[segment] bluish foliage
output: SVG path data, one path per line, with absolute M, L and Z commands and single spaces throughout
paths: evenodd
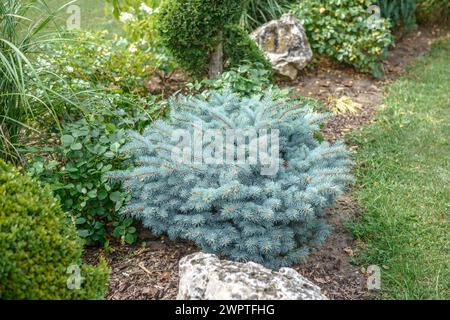
M 207 99 L 200 97 L 172 99 L 172 113 L 170 121 L 157 121 L 142 134 L 130 132 L 130 142 L 121 150 L 133 156 L 136 166 L 132 171 L 113 172 L 108 176 L 112 179 L 122 180 L 126 189 L 130 191 L 132 199 L 123 212 L 139 218 L 157 235 L 168 234 L 171 239 L 179 238 L 193 241 L 205 251 L 223 255 L 236 261 L 253 261 L 275 269 L 299 262 L 308 254 L 310 244 L 318 244 L 327 236 L 329 228 L 323 220 L 324 210 L 331 205 L 336 197 L 344 192 L 346 186 L 352 179 L 349 173 L 351 162 L 348 151 L 341 142 L 331 146 L 328 142 L 319 143 L 314 136 L 325 116 L 315 113 L 306 105 L 296 105 L 288 100 L 274 100 L 269 96 L 256 96 L 245 98 L 231 92 L 213 93 Z M 180 143 L 171 137 L 174 130 L 183 129 L 192 133 L 200 124 L 203 129 L 215 129 L 224 132 L 228 129 L 257 129 L 257 139 L 266 139 L 269 131 L 279 129 L 279 170 L 275 175 L 265 176 L 261 174 L 262 164 L 234 163 L 208 165 L 201 163 L 181 163 L 172 157 L 172 149 Z M 204 151 L 212 143 L 205 138 L 201 143 Z

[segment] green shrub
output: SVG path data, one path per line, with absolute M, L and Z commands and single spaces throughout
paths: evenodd
M 49 143 L 44 141 L 40 146 L 26 149 L 34 155 L 30 160 L 29 171 L 31 175 L 50 185 L 54 193 L 60 200 L 64 210 L 70 213 L 74 218 L 78 229 L 79 235 L 85 239 L 88 245 L 105 244 L 113 237 L 118 238 L 127 243 L 134 243 L 137 237 L 132 219 L 116 214 L 128 196 L 126 192 L 121 189 L 120 185 L 107 180 L 103 177 L 104 173 L 112 169 L 124 168 L 125 160 L 118 152 L 119 148 L 127 142 L 125 131 L 129 129 L 139 130 L 151 122 L 152 116 L 158 117 L 154 101 L 127 97 L 122 95 L 116 95 L 98 92 L 95 96 L 83 102 L 90 105 L 83 110 L 83 117 L 75 116 L 64 121 L 62 129 L 62 137 L 60 143 Z M 137 106 L 148 106 L 148 111 Z
M 378 0 L 378 4 L 381 10 L 381 15 L 386 18 L 390 20 L 393 28 L 398 28 L 405 29 L 405 31 L 409 31 L 413 29 L 416 25 L 416 20 L 415 16 L 417 1 L 415 0 Z
M 150 76 L 153 69 L 152 55 L 146 56 L 147 44 L 134 43 L 122 38 L 110 39 L 104 32 L 94 33 L 81 33 L 69 34 L 61 44 L 45 46 L 47 54 L 35 57 L 44 76 L 42 82 L 52 87 L 51 99 L 60 119 L 61 129 L 54 126 L 43 127 L 39 136 L 33 135 L 28 147 L 23 152 L 28 154 L 28 170 L 31 175 L 49 185 L 65 210 L 73 216 L 80 236 L 85 239 L 88 245 L 107 245 L 112 238 L 117 238 L 127 243 L 133 243 L 137 238 L 133 220 L 116 214 L 128 196 L 118 185 L 105 180 L 102 175 L 109 170 L 122 168 L 125 159 L 117 154 L 117 150 L 126 140 L 124 132 L 129 129 L 139 130 L 164 113 L 163 103 L 156 102 L 158 98 L 147 94 L 144 84 L 145 78 Z M 32 88 L 38 96 L 40 88 Z M 137 51 L 129 49 L 135 45 Z
M 169 75 L 175 69 L 176 65 L 175 61 L 166 48 L 160 42 L 156 29 L 157 19 L 162 0 L 107 0 L 113 4 L 116 18 L 119 19 L 128 38 L 140 46 L 144 45 L 148 48 L 146 51 L 151 53 L 153 65 L 157 68 L 157 71 L 162 71 Z
M 103 260 L 97 267 L 82 265 L 82 244 L 76 233 L 75 227 L 71 224 L 48 188 L 44 187 L 37 182 L 26 176 L 21 175 L 18 171 L 0 160 L 0 299 L 99 299 L 104 297 L 106 290 L 108 275 L 108 268 Z M 71 275 L 68 271 L 69 266 L 79 266 L 83 278 L 80 289 L 68 289 Z
M 191 0 L 185 1 L 175 0 L 163 2 L 156 27 L 160 38 L 163 45 L 168 48 L 181 67 L 195 76 L 202 76 L 208 73 L 208 67 L 212 54 L 220 43 L 224 42 L 224 60 L 228 62 L 228 67 L 236 66 L 243 60 L 250 58 L 255 62 L 268 63 L 262 54 L 256 54 L 257 48 L 253 45 L 248 45 L 250 40 L 248 35 L 232 26 L 238 24 L 242 9 L 240 0 L 227 0 L 223 1 L 213 0 Z
M 248 36 L 247 32 L 237 25 L 230 25 L 225 30 L 224 54 L 228 58 L 227 65 L 232 67 L 236 67 L 246 62 L 244 61 L 250 61 L 256 64 L 259 64 L 261 69 L 272 70 L 272 65 L 265 57 L 263 52 L 259 48 L 255 42 Z
M 304 26 L 314 53 L 331 57 L 337 61 L 349 64 L 363 71 L 370 71 L 376 76 L 382 76 L 382 66 L 381 62 L 386 55 L 388 48 L 392 43 L 392 39 L 389 28 L 391 24 L 385 19 L 374 19 L 366 9 L 371 5 L 371 1 L 367 0 L 356 1 L 352 0 L 306 0 L 294 5 L 293 10 L 298 18 Z
M 418 0 L 417 13 L 417 18 L 419 23 L 426 24 L 436 24 L 445 25 L 450 23 L 450 0 Z
M 37 58 L 37 65 L 42 69 L 43 81 L 55 74 L 72 83 L 74 79 L 89 83 L 88 89 L 103 89 L 107 87 L 119 89 L 118 93 L 134 93 L 145 96 L 148 92 L 145 87 L 145 80 L 150 79 L 153 73 L 159 69 L 160 65 L 158 57 L 149 43 L 142 41 L 132 41 L 128 39 L 110 35 L 106 31 L 86 32 L 76 31 L 64 34 L 64 40 L 57 43 L 42 44 L 41 49 L 46 54 L 40 54 Z
M 212 80 L 206 79 L 186 84 L 192 96 L 200 92 L 203 97 L 208 97 L 214 92 L 219 92 L 230 91 L 238 94 L 243 97 L 258 96 L 262 96 L 265 94 L 269 94 L 275 99 L 287 98 L 289 95 L 289 89 L 282 89 L 272 83 L 272 73 L 259 63 L 252 63 L 248 62 L 238 67 L 231 68 L 223 73 L 218 77 Z

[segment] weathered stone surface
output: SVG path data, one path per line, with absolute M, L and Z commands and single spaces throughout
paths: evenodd
M 275 72 L 283 76 L 288 77 L 293 80 L 297 78 L 298 71 L 302 69 L 311 61 L 313 54 L 303 27 L 299 21 L 294 17 L 292 13 L 284 14 L 279 20 L 271 21 L 265 24 L 252 33 L 251 36 L 266 55 L 272 64 Z
M 185 257 L 180 261 L 180 279 L 178 300 L 327 300 L 325 296 L 321 294 L 321 289 L 290 268 L 283 268 L 278 271 L 273 271 L 255 263 L 240 263 L 224 260 L 220 260 L 214 255 L 199 252 Z

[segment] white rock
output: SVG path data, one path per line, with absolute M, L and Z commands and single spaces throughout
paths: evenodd
M 283 268 L 278 271 L 273 271 L 255 263 L 241 263 L 224 260 L 219 260 L 217 256 L 200 252 L 184 257 L 180 262 L 180 279 L 178 300 L 328 300 L 325 296 L 321 294 L 321 289 L 291 268 Z
M 272 65 L 275 72 L 292 80 L 296 79 L 299 70 L 301 70 L 312 60 L 313 54 L 303 27 L 301 23 L 296 19 L 292 13 L 284 14 L 279 20 L 271 21 L 265 24 L 252 33 L 251 36 L 266 55 Z

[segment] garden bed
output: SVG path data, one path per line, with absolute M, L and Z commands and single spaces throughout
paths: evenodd
M 345 134 L 371 122 L 376 111 L 382 104 L 383 99 L 382 86 L 394 80 L 404 73 L 406 66 L 419 56 L 423 54 L 438 37 L 444 33 L 441 29 L 420 29 L 404 37 L 390 53 L 385 65 L 386 75 L 385 80 L 377 80 L 370 76 L 358 73 L 350 68 L 327 64 L 305 71 L 297 82 L 281 82 L 281 85 L 293 88 L 295 94 L 318 99 L 329 104 L 345 95 L 363 107 L 354 114 L 339 115 L 330 120 L 323 130 L 326 139 L 332 141 L 342 138 Z M 199 250 L 193 245 L 186 242 L 173 242 L 164 238 L 155 238 L 147 230 L 140 230 L 137 245 L 133 246 L 117 244 L 111 244 L 108 250 L 93 248 L 86 249 L 85 260 L 94 264 L 101 254 L 107 258 L 112 271 L 110 278 L 108 299 L 175 299 L 178 291 L 178 262 L 183 256 Z M 335 229 L 319 250 L 314 250 L 305 264 L 294 268 L 320 286 L 325 294 L 332 299 L 364 299 L 370 297 L 365 288 L 366 280 L 365 270 L 357 267 L 349 262 L 355 254 L 355 240 L 345 228 L 343 223 L 360 215 L 360 210 L 355 203 L 352 196 L 348 194 L 339 198 L 335 206 L 327 212 L 327 220 Z

